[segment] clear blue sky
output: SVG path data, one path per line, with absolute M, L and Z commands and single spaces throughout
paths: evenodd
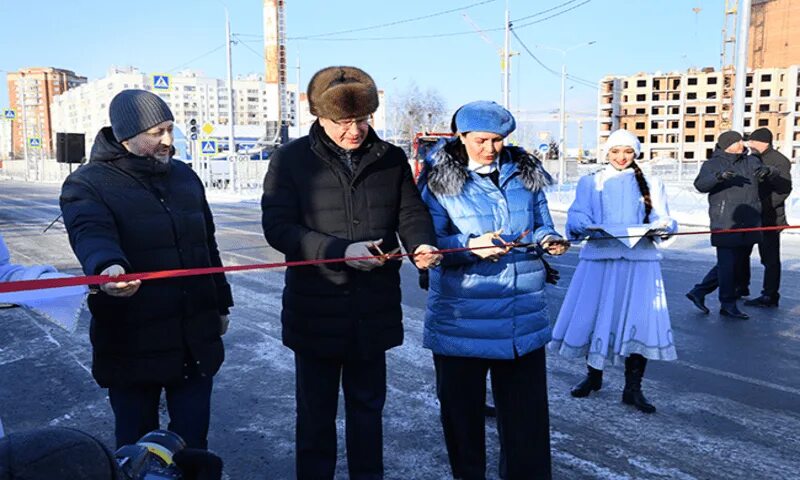
M 12 71 L 27 66 L 52 66 L 70 69 L 93 80 L 103 76 L 110 65 L 134 65 L 147 72 L 169 72 L 181 68 L 198 69 L 213 77 L 225 77 L 224 4 L 229 7 L 233 31 L 243 43 L 233 47 L 234 73 L 262 72 L 262 2 L 258 0 L 139 0 L 135 1 L 79 0 L 60 2 L 49 0 L 0 0 L 3 33 L 0 37 L 0 70 Z M 295 82 L 297 58 L 301 63 L 301 84 L 306 84 L 313 71 L 332 64 L 354 64 L 368 71 L 389 96 L 415 82 L 422 88 L 438 89 L 452 110 L 464 102 L 482 98 L 500 100 L 500 65 L 496 47 L 486 42 L 463 18 L 464 12 L 484 30 L 503 28 L 505 0 L 488 1 L 464 10 L 382 28 L 358 31 L 322 39 L 299 39 L 295 37 L 362 28 L 423 16 L 475 4 L 481 0 L 350 0 L 346 2 L 323 0 L 286 0 L 286 15 L 290 82 Z M 569 73 L 594 82 L 606 74 L 683 70 L 691 66 L 719 68 L 724 1 L 718 0 L 508 0 L 512 21 L 565 4 L 560 8 L 515 23 L 519 37 L 547 67 L 560 71 L 562 54 L 536 46 L 542 45 L 564 49 L 590 40 L 598 43 L 570 51 L 566 58 Z M 512 36 L 512 50 L 521 53 L 513 58 L 511 108 L 545 112 L 559 108 L 560 79 L 538 65 Z M 567 111 L 595 111 L 597 90 L 581 85 L 570 85 Z M 503 43 L 502 31 L 485 32 L 498 48 Z M 6 81 L 0 85 L 0 108 L 8 104 Z M 427 38 L 423 36 L 467 31 L 464 35 Z M 547 17 L 572 7 L 576 8 L 551 19 Z M 394 41 L 385 37 L 414 37 Z

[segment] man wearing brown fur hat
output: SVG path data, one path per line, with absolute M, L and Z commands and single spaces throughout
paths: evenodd
M 382 416 L 386 390 L 385 351 L 403 343 L 400 279 L 400 262 L 373 255 L 399 251 L 400 240 L 420 270 L 435 266 L 442 259 L 434 247 L 436 240 L 430 215 L 416 188 L 404 151 L 380 139 L 368 123 L 378 106 L 378 92 L 372 77 L 356 67 L 334 67 L 323 68 L 312 77 L 307 90 L 311 114 L 318 117 L 308 135 L 280 147 L 271 157 L 262 199 L 264 235 L 271 246 L 284 253 L 288 261 L 354 258 L 345 262 L 287 268 L 282 311 L 283 343 L 295 352 L 296 374 L 296 466 L 298 479 L 333 479 L 337 452 L 336 419 L 340 377 L 345 399 L 348 470 L 352 479 L 383 479 Z

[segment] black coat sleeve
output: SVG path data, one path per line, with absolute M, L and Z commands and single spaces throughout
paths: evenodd
M 772 190 L 771 200 L 773 208 L 783 204 L 790 194 L 792 189 L 791 170 L 791 162 L 784 156 L 778 152 L 773 152 L 769 159 L 769 165 L 777 170 L 776 174 L 768 180 Z
M 211 266 L 216 267 L 221 267 L 223 266 L 215 236 L 215 226 L 212 213 L 205 197 L 205 192 L 201 183 L 200 187 L 203 194 L 203 208 L 206 226 L 207 238 L 206 242 L 208 247 Z M 224 273 L 213 274 L 213 278 L 216 287 L 219 310 L 220 314 L 226 315 L 229 314 L 229 308 L 234 306 L 231 288 Z
M 62 186 L 60 205 L 70 243 L 86 275 L 97 275 L 110 265 L 119 264 L 127 272 L 131 272 L 131 267 L 122 249 L 117 226 L 113 214 L 92 185 L 82 179 L 79 170 L 67 178 Z
M 694 185 L 697 190 L 702 193 L 706 193 L 710 192 L 723 183 L 718 177 L 718 174 L 722 172 L 722 164 L 714 159 L 713 158 L 704 162 L 701 166 L 700 171 L 694 181 Z
M 404 153 L 400 152 L 402 159 L 402 174 L 400 180 L 400 199 L 398 223 L 398 232 L 407 252 L 411 253 L 420 245 L 424 244 L 436 246 L 437 240 L 431 215 L 426 205 L 422 200 L 418 189 L 414 182 L 410 167 Z
M 292 158 L 285 158 L 284 152 L 277 151 L 271 155 L 269 168 L 265 177 L 261 202 L 262 210 L 262 226 L 266 240 L 274 248 L 285 254 L 289 261 L 343 258 L 345 250 L 351 241 L 326 234 L 310 229 L 301 223 L 300 198 L 301 193 L 292 178 Z M 327 265 L 327 268 L 338 268 L 334 265 Z

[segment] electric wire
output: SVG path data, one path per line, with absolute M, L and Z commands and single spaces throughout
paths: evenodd
M 525 20 L 536 17 L 557 9 L 561 8 L 579 0 L 569 0 L 549 9 L 543 10 L 533 14 L 515 19 L 512 19 L 512 22 L 516 22 Z
M 521 24 L 516 26 L 516 28 L 522 28 L 526 27 L 543 22 L 564 14 L 568 12 L 576 9 L 592 1 L 590 0 L 584 0 L 583 2 L 561 11 L 549 16 L 530 22 Z
M 418 21 L 467 9 L 481 5 L 495 2 L 497 0 L 485 0 L 477 2 L 461 7 L 410 18 L 398 20 L 391 22 L 363 27 L 324 33 L 292 37 L 287 37 L 288 40 L 305 40 L 331 36 L 377 29 L 407 23 Z
M 173 68 L 166 71 L 167 73 L 171 73 L 183 68 L 191 64 L 212 54 L 225 47 L 225 42 L 223 44 L 211 50 L 188 61 L 178 66 Z

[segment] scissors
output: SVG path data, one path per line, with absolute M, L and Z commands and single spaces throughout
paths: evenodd
M 396 260 L 400 261 L 403 257 L 394 257 L 392 256 L 400 252 L 400 246 L 390 251 L 385 253 L 380 249 L 379 245 L 371 244 L 367 248 L 374 256 L 378 257 L 383 262 L 390 260 Z
M 520 234 L 512 240 L 508 242 L 503 241 L 505 247 L 510 249 L 515 248 L 522 248 L 527 247 L 531 245 L 531 243 L 521 243 L 522 239 L 524 239 L 531 231 L 530 229 L 526 229 Z

